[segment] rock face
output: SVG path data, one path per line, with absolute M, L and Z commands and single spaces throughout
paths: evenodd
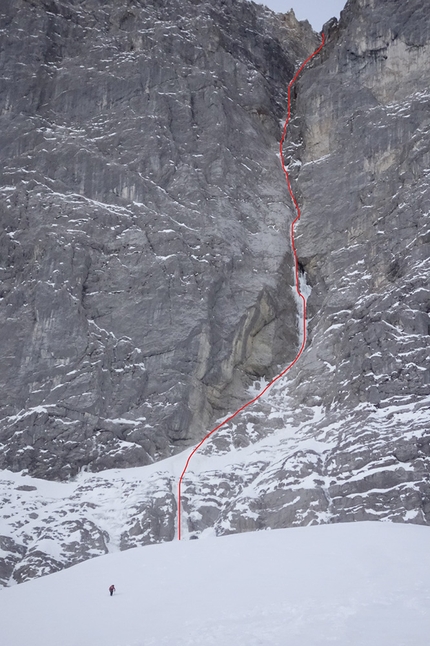
M 34 113 L 2 110 L 9 150 L 6 171 L 20 181 L 5 180 L 4 219 L 10 223 L 0 242 L 9 254 L 2 307 L 5 370 L 2 466 L 50 478 L 65 478 L 87 465 L 89 469 L 146 463 L 200 437 L 207 421 L 257 395 L 281 363 L 296 355 L 299 308 L 292 297 L 286 190 L 276 157 L 276 138 L 293 57 L 310 53 L 319 41 L 304 26 L 245 2 L 200 3 L 137 5 L 126 32 L 105 8 L 67 4 L 91 33 L 92 62 L 81 71 L 92 81 L 73 85 L 72 65 L 82 60 L 76 34 L 68 45 L 75 53 L 48 65 L 45 94 Z M 182 486 L 183 538 L 320 523 L 373 520 L 430 524 L 430 335 L 429 67 L 430 17 L 422 0 L 349 0 L 340 18 L 327 26 L 327 45 L 298 81 L 294 94 L 293 118 L 284 152 L 302 211 L 296 244 L 303 273 L 300 280 L 308 298 L 308 343 L 299 363 L 251 408 L 214 434 L 192 459 Z M 2 582 L 21 581 L 108 551 L 174 538 L 177 507 L 177 483 L 188 453 L 145 467 L 96 475 L 80 473 L 75 482 L 51 483 L 8 472 L 0 482 L 5 513 L 0 532 Z M 13 7 L 58 22 L 58 12 L 16 2 Z M 130 78 L 145 78 L 153 64 L 162 78 L 155 86 L 153 77 L 133 94 Z M 100 91 L 99 116 L 91 116 L 92 93 Z M 151 13 L 148 33 L 132 26 Z M 113 188 L 108 200 L 102 188 L 109 177 Z M 75 175 L 60 169 L 74 159 Z M 75 114 L 64 128 L 58 115 Z M 51 132 L 38 132 L 46 121 Z
M 2 87 L 0 97 L 1 212 L 0 377 L 1 383 L 0 466 L 51 479 L 67 479 L 86 467 L 92 470 L 147 464 L 195 442 L 214 419 L 242 401 L 245 389 L 256 377 L 274 374 L 275 367 L 295 355 L 297 343 L 296 307 L 291 290 L 292 277 L 287 193 L 277 157 L 280 121 L 285 112 L 285 89 L 297 62 L 312 51 L 317 40 L 308 23 L 298 23 L 292 13 L 281 16 L 243 0 L 127 2 L 5 0 L 0 10 Z
M 189 476 L 186 505 L 190 513 L 189 530 L 200 531 L 215 524 L 217 533 L 313 523 L 379 519 L 429 524 L 430 520 L 430 365 L 430 192 L 428 179 L 430 155 L 429 82 L 430 18 L 425 4 L 419 1 L 355 0 L 348 2 L 338 26 L 332 24 L 322 56 L 299 79 L 290 146 L 286 153 L 303 213 L 298 227 L 297 250 L 311 290 L 308 300 L 309 338 L 307 350 L 283 383 L 232 428 L 217 436 L 218 451 L 247 443 L 271 430 L 270 419 L 276 417 L 281 429 L 273 452 L 274 437 L 257 445 L 251 468 L 243 468 L 249 459 L 250 450 L 224 470 L 225 493 L 218 497 L 219 485 L 210 474 Z M 202 478 L 215 500 L 218 514 L 214 522 L 197 514 L 202 504 Z
M 171 474 L 157 472 L 141 474 L 130 469 L 125 480 L 120 473 L 101 475 L 83 474 L 77 482 L 69 483 L 48 482 L 3 471 L 0 483 L 0 497 L 2 509 L 2 519 L 0 532 L 0 586 L 12 583 L 20 583 L 30 579 L 52 573 L 85 560 L 114 551 L 123 550 L 140 545 L 172 540 L 174 536 L 174 521 L 176 513 L 176 502 L 172 491 L 175 484 Z
M 302 142 L 298 185 L 306 215 L 300 223 L 298 241 L 300 257 L 313 290 L 308 303 L 312 319 L 310 327 L 312 349 L 300 367 L 303 384 L 297 388 L 297 402 L 309 401 L 309 380 L 326 407 L 355 409 L 365 402 L 381 407 L 394 403 L 417 403 L 430 394 L 429 341 L 429 257 L 430 253 L 428 165 L 430 150 L 428 117 L 430 72 L 425 62 L 430 50 L 430 23 L 424 3 L 415 0 L 403 3 L 359 1 L 348 3 L 339 26 L 324 52 L 321 68 L 311 70 L 301 79 L 296 111 L 299 116 L 297 129 Z M 337 367 L 332 373 L 324 360 Z

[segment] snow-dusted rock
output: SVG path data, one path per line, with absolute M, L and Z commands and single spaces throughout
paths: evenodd
M 124 471 L 125 477 L 116 471 L 98 475 L 82 474 L 76 481 L 67 483 L 49 482 L 10 472 L 2 472 L 0 480 L 0 498 L 2 502 L 2 517 L 0 523 L 0 584 L 20 582 L 60 570 L 85 560 L 107 553 L 138 546 L 172 540 L 174 536 L 174 526 L 176 514 L 176 502 L 173 493 L 176 481 L 172 474 L 155 470 L 155 464 L 150 471 L 142 469 Z
M 0 240 L 8 255 L 1 308 L 4 373 L 1 465 L 49 478 L 65 478 L 80 471 L 139 465 L 176 450 L 210 430 L 209 420 L 255 396 L 297 347 L 299 329 L 288 264 L 288 199 L 273 145 L 285 98 L 285 79 L 291 75 L 288 38 L 304 33 L 306 48 L 313 43 L 306 29 L 247 3 L 189 3 L 179 16 L 162 8 L 146 31 L 134 31 L 132 14 L 119 27 L 107 10 L 77 4 L 76 31 L 59 63 L 42 64 L 49 97 L 39 101 L 37 116 L 23 110 L 7 131 L 14 161 L 2 208 L 8 228 Z M 258 402 L 212 436 L 192 459 L 182 485 L 183 538 L 310 524 L 368 520 L 430 524 L 430 375 L 428 363 L 430 318 L 429 67 L 430 16 L 422 0 L 349 0 L 338 25 L 330 24 L 327 46 L 298 82 L 285 154 L 302 209 L 296 244 L 308 296 L 308 343 L 299 363 Z M 129 470 L 80 475 L 68 483 L 49 483 L 8 472 L 3 476 L 0 574 L 5 584 L 67 566 L 101 553 L 174 538 L 178 479 L 189 453 L 182 453 L 166 462 Z M 85 119 L 76 99 L 83 92 L 69 68 L 81 61 L 76 35 L 84 22 L 94 40 L 94 67 L 85 65 Z M 91 111 L 94 91 L 104 120 L 99 122 Z M 65 173 L 57 159 L 75 162 L 75 175 Z M 130 89 L 132 76 L 146 81 L 136 95 Z M 11 112 L 5 96 L 1 120 L 9 125 Z M 52 126 L 60 105 L 67 126 Z M 49 25 L 63 20 L 49 11 Z M 37 119 L 34 131 L 19 128 Z M 171 67 L 156 66 L 161 55 Z
M 208 525 L 218 533 L 314 523 L 374 519 L 428 524 L 430 520 L 430 371 L 428 362 L 430 354 L 430 191 L 428 181 L 430 138 L 428 115 L 430 106 L 428 55 L 430 39 L 430 19 L 426 5 L 419 0 L 404 1 L 350 0 L 338 26 L 331 25 L 325 49 L 298 81 L 289 141 L 285 151 L 302 211 L 296 246 L 311 291 L 308 300 L 308 344 L 305 353 L 283 381 L 231 427 L 219 432 L 204 450 L 208 453 L 250 443 L 266 434 L 269 445 L 276 438 L 276 450 L 262 448 L 265 441 L 255 444 L 255 460 L 245 469 L 238 453 L 217 481 L 214 474 L 191 473 L 186 479 L 184 504 L 189 512 L 188 528 L 200 532 Z M 273 435 L 273 417 L 282 430 Z M 205 498 L 209 486 L 211 511 Z
M 41 1 L 5 0 L 0 6 L 2 90 L 0 94 L 1 211 L 0 376 L 0 466 L 54 479 L 66 479 L 88 466 L 93 471 L 148 463 L 193 443 L 215 418 L 244 398 L 244 388 L 257 376 L 273 374 L 274 365 L 293 357 L 297 347 L 296 308 L 291 289 L 288 195 L 277 157 L 280 121 L 285 112 L 285 89 L 297 62 L 312 50 L 317 40 L 308 23 L 298 23 L 292 14 L 278 16 L 263 7 L 241 0 L 146 2 Z

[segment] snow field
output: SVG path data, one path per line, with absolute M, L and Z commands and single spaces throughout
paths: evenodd
M 430 630 L 430 553 L 428 549 L 430 528 L 424 526 L 366 522 L 362 523 L 328 525 L 244 534 L 212 539 L 166 543 L 100 557 L 52 575 L 0 591 L 1 643 L 5 646 L 190 646 L 321 646 L 326 644 L 348 646 L 428 646 Z M 111 599 L 107 589 L 113 582 L 118 592 Z

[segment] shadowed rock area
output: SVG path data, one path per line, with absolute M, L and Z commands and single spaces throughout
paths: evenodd
M 15 53 L 1 49 L 2 64 L 15 66 L 1 94 L 4 168 L 1 249 L 7 255 L 2 286 L 2 452 L 0 494 L 2 502 L 0 582 L 23 581 L 104 553 L 175 538 L 178 483 L 188 452 L 146 467 L 93 474 L 84 471 L 139 464 L 168 454 L 202 436 L 210 420 L 256 396 L 274 373 L 295 355 L 299 340 L 288 237 L 289 200 L 276 154 L 280 120 L 285 111 L 285 90 L 296 56 L 303 59 L 319 42 L 306 26 L 245 2 L 134 4 L 129 17 L 109 5 L 19 3 L 7 4 L 9 25 L 0 33 Z M 302 212 L 296 239 L 308 309 L 308 343 L 299 363 L 260 400 L 211 437 L 193 457 L 182 485 L 182 537 L 186 539 L 263 529 L 366 520 L 430 524 L 430 225 L 430 67 L 430 14 L 423 0 L 349 0 L 339 20 L 326 25 L 327 45 L 303 73 L 293 91 L 293 115 L 284 152 Z M 17 35 L 23 16 L 33 16 L 23 32 L 35 34 L 28 47 L 42 47 L 48 24 L 74 26 L 57 62 L 18 63 L 25 55 Z M 47 87 L 29 112 L 38 87 Z M 10 472 L 25 469 L 46 479 Z M 31 75 L 46 70 L 43 84 Z M 139 90 L 131 80 L 146 79 Z M 64 18 L 66 7 L 76 18 Z
M 51 479 L 68 479 L 84 467 L 95 471 L 150 463 L 197 441 L 216 418 L 237 407 L 254 378 L 274 375 L 277 367 L 295 355 L 297 343 L 296 305 L 293 298 L 287 191 L 277 157 L 280 122 L 285 112 L 285 91 L 297 62 L 313 50 L 316 38 L 308 23 L 298 23 L 292 13 L 279 17 L 263 7 L 243 1 L 191 2 L 174 1 L 126 2 L 5 0 L 0 10 L 0 64 L 2 71 L 0 99 L 1 210 L 0 379 L 0 466 Z
M 217 534 L 315 523 L 373 520 L 430 524 L 430 335 L 430 154 L 429 89 L 430 17 L 427 4 L 419 0 L 349 0 L 339 22 L 328 25 L 326 47 L 298 81 L 286 157 L 303 214 L 297 229 L 297 250 L 311 290 L 308 300 L 308 343 L 306 351 L 284 381 L 235 424 L 219 433 L 204 450 L 209 456 L 248 446 L 229 461 L 218 481 L 208 463 L 204 473 L 189 474 L 185 505 L 189 514 L 188 528 L 197 533 L 214 526 Z

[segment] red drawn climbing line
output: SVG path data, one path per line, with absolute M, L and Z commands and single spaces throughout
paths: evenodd
M 284 125 L 280 143 L 280 156 L 282 168 L 285 176 L 289 192 L 297 214 L 291 225 L 290 236 L 295 265 L 295 287 L 298 295 L 302 302 L 303 308 L 303 332 L 301 345 L 295 358 L 284 370 L 270 381 L 261 392 L 256 395 L 253 399 L 247 402 L 234 413 L 225 419 L 208 433 L 191 452 L 187 460 L 178 482 L 178 508 L 177 512 L 178 534 L 178 540 L 181 540 L 181 492 L 182 482 L 191 460 L 194 455 L 209 437 L 262 397 L 273 384 L 284 376 L 296 363 L 302 354 L 305 347 L 307 338 L 306 321 L 306 299 L 300 290 L 299 279 L 299 264 L 295 244 L 294 233 L 295 225 L 300 218 L 301 214 L 300 208 L 292 189 L 288 173 L 283 156 L 283 147 L 285 140 L 288 125 L 291 119 L 291 89 L 304 68 L 315 56 L 319 54 L 325 43 L 325 36 L 322 32 L 322 40 L 320 45 L 300 66 L 288 86 L 288 103 L 287 118 Z

